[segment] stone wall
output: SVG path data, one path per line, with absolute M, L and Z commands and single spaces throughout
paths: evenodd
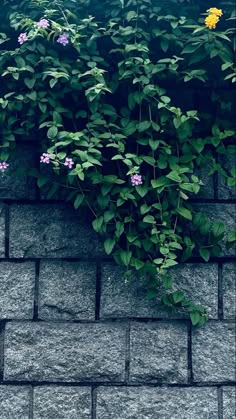
M 235 413 L 235 268 L 232 251 L 207 264 L 197 259 L 176 268 L 173 273 L 178 283 L 194 300 L 208 307 L 210 320 L 206 326 L 198 329 L 192 328 L 189 321 L 181 313 L 169 314 L 157 308 L 156 303 L 144 300 L 140 284 L 124 285 L 122 278 L 122 270 L 105 257 L 100 243 L 89 227 L 82 221 L 79 213 L 59 201 L 42 199 L 33 181 L 10 174 L 0 177 L 0 419 L 210 419 L 235 419 Z M 215 218 L 223 219 L 230 228 L 235 222 L 235 192 L 224 186 L 222 180 L 215 177 L 213 183 L 206 178 L 206 186 L 200 199 L 195 205 L 203 207 Z M 34 159 L 33 146 L 22 143 L 19 166 Z

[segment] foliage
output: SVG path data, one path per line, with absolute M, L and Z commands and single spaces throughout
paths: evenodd
M 180 261 L 185 261 L 193 255 L 200 256 L 206 261 L 220 254 L 223 236 L 227 233 L 222 222 L 212 221 L 195 207 L 191 200 L 203 189 L 202 174 L 207 167 L 209 177 L 218 171 L 230 186 L 235 185 L 235 169 L 227 172 L 220 163 L 220 157 L 236 152 L 232 140 L 234 134 L 232 83 L 236 82 L 236 70 L 234 62 L 234 34 L 231 28 L 234 17 L 231 6 L 216 18 L 198 2 L 169 0 L 159 4 L 153 0 L 106 0 L 102 2 L 73 0 L 25 0 L 20 3 L 6 1 L 1 9 L 3 27 L 1 36 L 0 66 L 2 77 L 0 93 L 1 161 L 9 160 L 15 146 L 23 138 L 38 138 L 41 146 L 41 166 L 49 164 L 52 172 L 34 170 L 33 175 L 37 177 L 39 186 L 47 189 L 48 199 L 59 192 L 63 198 L 73 202 L 76 209 L 84 205 L 91 210 L 93 229 L 103 237 L 106 254 L 113 255 L 117 263 L 125 266 L 128 279 L 135 269 L 140 278 L 144 278 L 148 298 L 156 298 L 162 293 L 161 302 L 168 307 L 181 307 L 189 312 L 193 324 L 203 324 L 208 317 L 204 308 L 191 302 L 175 284 L 174 289 L 168 270 Z M 202 97 L 192 105 L 191 92 L 196 89 Z M 228 89 L 222 99 L 218 88 Z M 233 234 L 229 231 L 229 242 L 234 242 Z

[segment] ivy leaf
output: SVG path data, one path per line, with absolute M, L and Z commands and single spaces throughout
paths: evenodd
M 149 223 L 154 224 L 156 222 L 154 217 L 150 215 L 148 215 L 144 217 L 143 220 L 145 223 Z
M 176 212 L 184 218 L 190 220 L 192 220 L 192 213 L 187 209 L 183 207 L 179 207 L 181 208 L 177 208 Z
M 223 234 L 224 234 L 225 227 L 223 222 L 217 222 L 213 224 L 212 228 L 212 232 L 215 237 L 218 237 L 222 235 Z
M 82 194 L 78 194 L 74 202 L 74 208 L 76 209 L 80 208 L 79 207 L 82 203 L 84 199 L 84 196 Z
M 208 262 L 210 257 L 210 253 L 208 249 L 204 248 L 200 248 L 199 251 L 200 254 L 203 259 L 207 262 Z
M 131 251 L 123 250 L 122 250 L 119 255 L 120 255 L 120 258 L 122 262 L 125 266 L 128 266 L 130 262 L 132 256 L 132 252 Z
M 199 322 L 201 318 L 200 313 L 196 311 L 194 311 L 190 313 L 191 323 L 192 321 L 193 326 L 196 326 Z
M 106 251 L 107 255 L 110 255 L 114 247 L 116 242 L 115 241 L 114 239 L 107 239 L 104 243 L 105 253 Z

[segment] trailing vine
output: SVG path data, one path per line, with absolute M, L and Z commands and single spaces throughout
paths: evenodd
M 117 0 L 98 2 L 74 0 L 25 0 L 19 3 L 6 0 L 0 13 L 2 23 L 0 65 L 2 80 L 0 91 L 1 123 L 0 172 L 10 170 L 16 144 L 23 138 L 39 138 L 41 170 L 35 168 L 30 173 L 37 178 L 38 186 L 46 189 L 48 199 L 60 192 L 60 196 L 73 203 L 75 208 L 88 207 L 91 213 L 93 229 L 103 237 L 105 252 L 112 255 L 117 263 L 126 267 L 126 278 L 131 278 L 134 272 L 144 280 L 148 299 L 160 296 L 163 304 L 169 307 L 180 307 L 189 312 L 193 324 L 201 325 L 208 319 L 205 308 L 189 300 L 179 288 L 182 284 L 176 284 L 174 289 L 169 269 L 192 256 L 200 256 L 207 262 L 211 256 L 220 256 L 223 238 L 230 246 L 235 240 L 235 233 L 226 231 L 223 222 L 212 221 L 191 202 L 198 195 L 204 185 L 202 180 L 203 170 L 210 176 L 218 171 L 228 186 L 234 186 L 236 177 L 235 168 L 227 170 L 220 163 L 222 157 L 236 152 L 233 140 L 235 132 L 232 83 L 236 83 L 236 71 L 234 59 L 233 5 L 223 10 L 187 1 L 167 0 L 163 5 L 151 0 Z M 176 88 L 185 95 L 188 89 L 208 90 L 209 109 L 202 109 L 200 104 L 191 105 L 184 103 L 182 96 L 174 95 Z M 228 89 L 223 98 L 218 95 L 218 87 Z

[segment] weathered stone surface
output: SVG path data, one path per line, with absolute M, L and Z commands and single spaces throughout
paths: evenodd
M 227 319 L 235 319 L 236 317 L 236 264 L 234 263 L 226 263 L 224 264 L 223 265 L 222 271 L 223 283 L 223 308 L 224 318 Z
M 223 176 L 219 174 L 218 179 L 218 195 L 219 199 L 236 199 L 236 187 L 231 187 L 227 185 Z M 225 156 L 221 159 L 221 163 L 228 173 L 230 176 L 230 170 L 236 167 L 236 155 L 228 155 L 227 157 Z
M 122 388 L 115 387 L 111 388 L 99 387 L 97 397 L 97 419 L 218 419 L 217 389 L 213 388 L 147 388 L 143 387 L 135 388 Z
M 210 220 L 214 222 L 217 221 L 221 221 L 225 224 L 225 228 L 226 236 L 229 231 L 235 230 L 236 210 L 236 206 L 233 204 L 194 204 L 195 208 L 204 212 L 209 216 Z M 230 249 L 226 249 L 226 248 L 223 242 L 222 255 L 229 256 L 234 256 L 235 254 L 235 246 Z
M 70 320 L 77 319 L 84 320 L 88 319 L 95 320 L 95 303 L 96 281 L 96 265 L 91 263 L 58 261 L 43 261 L 40 266 L 39 297 L 39 317 L 42 319 L 66 319 Z
M 36 387 L 34 390 L 34 419 L 91 419 L 91 389 L 87 387 L 85 388 L 81 387 L 77 388 L 73 387 L 65 387 L 48 386 L 44 387 Z
M 180 383 L 187 382 L 188 371 L 187 358 L 187 326 L 179 324 L 173 324 L 158 322 L 159 323 L 131 324 L 130 349 L 130 381 L 147 382 Z
M 0 385 L 0 415 L 1 419 L 30 419 L 29 412 L 29 389 L 23 386 L 19 387 L 7 385 L 7 386 Z
M 101 318 L 139 317 L 150 318 L 180 318 L 184 316 L 183 311 L 174 312 L 170 313 L 160 307 L 158 299 L 154 300 L 149 300 L 145 297 L 144 288 L 142 282 L 138 279 L 126 284 L 123 278 L 124 270 L 114 264 L 108 263 L 102 266 L 101 306 L 100 309 Z M 217 264 L 211 263 L 207 264 L 183 264 L 178 266 L 171 270 L 171 274 L 174 280 L 175 288 L 183 290 L 189 298 L 197 304 L 201 304 L 208 309 L 210 318 L 217 318 L 218 306 L 218 271 Z
M 0 319 L 31 319 L 33 316 L 34 291 L 35 281 L 35 267 L 33 262 L 18 263 L 8 262 L 0 262 Z
M 102 247 L 96 235 L 86 223 L 80 219 L 79 214 L 70 207 L 65 205 L 42 205 L 37 206 L 27 205 L 15 205 L 11 208 L 10 217 L 10 257 L 79 257 L 98 256 L 101 252 Z
M 4 257 L 5 255 L 5 209 L 3 205 L 0 205 L 0 257 Z
M 32 148 L 21 144 L 20 147 L 17 147 L 15 156 L 10 163 L 10 165 L 4 175 L 0 175 L 0 199 L 34 199 L 36 195 L 35 179 L 27 176 L 27 172 L 29 168 L 35 167 L 34 158 L 34 152 Z
M 236 380 L 235 371 L 235 326 L 236 325 L 222 322 L 212 322 L 207 323 L 203 328 L 195 329 L 193 333 L 192 344 L 193 369 L 194 381 L 201 382 L 230 382 Z
M 226 419 L 235 419 L 236 417 L 236 387 L 223 387 L 223 418 Z
M 124 376 L 125 352 L 125 327 L 117 324 L 90 324 L 48 323 L 24 323 L 12 322 L 6 326 L 5 339 L 5 361 L 4 373 L 5 379 L 12 380 L 67 381 L 67 382 L 80 381 L 101 381 L 122 380 Z

